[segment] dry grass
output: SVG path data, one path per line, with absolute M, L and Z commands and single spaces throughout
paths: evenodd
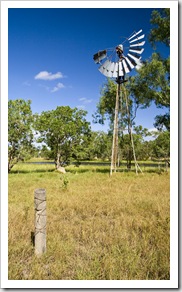
M 169 224 L 169 173 L 160 174 L 152 173 L 141 174 L 137 176 L 133 173 L 116 173 L 110 178 L 106 168 L 102 167 L 77 168 L 69 167 L 69 171 L 64 176 L 55 171 L 53 165 L 17 165 L 13 172 L 9 176 L 9 279 L 39 279 L 106 280 L 124 280 L 169 279 Z M 45 188 L 47 195 L 47 251 L 40 259 L 34 255 L 34 250 L 31 240 L 31 234 L 34 230 L 34 192 L 35 188 Z

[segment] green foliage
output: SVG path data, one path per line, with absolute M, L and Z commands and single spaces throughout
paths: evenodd
M 61 175 L 60 179 L 61 181 L 61 189 L 66 190 L 68 188 L 69 182 L 68 177 L 64 175 Z
M 135 80 L 134 85 L 131 89 L 133 94 L 137 97 L 141 97 L 148 102 L 145 103 L 150 104 L 152 100 L 153 101 L 154 101 L 157 107 L 164 107 L 169 108 L 170 104 L 170 92 L 169 69 L 168 65 L 169 61 L 169 58 L 165 61 L 161 58 L 159 54 L 155 53 L 153 53 L 151 59 L 145 62 L 145 63 L 140 70 L 139 73 L 134 79 Z
M 159 158 L 163 158 L 168 159 L 170 156 L 170 135 L 169 131 L 164 131 L 166 132 L 161 132 L 158 136 L 153 143 L 153 151 L 156 157 Z
M 132 94 L 146 102 L 142 103 L 146 106 L 149 106 L 153 101 L 158 108 L 166 108 L 167 112 L 164 116 L 156 117 L 155 127 L 160 128 L 164 126 L 169 130 L 170 117 L 169 113 L 170 103 L 170 70 L 169 65 L 170 59 L 163 60 L 159 54 L 153 53 L 151 58 L 145 62 L 144 66 L 140 69 L 138 74 L 134 78 L 133 76 L 134 81 L 131 90 Z
M 135 81 L 134 77 L 130 77 L 127 82 L 125 86 L 120 86 L 119 107 L 118 117 L 119 123 L 119 128 L 123 131 L 129 124 L 133 124 L 136 116 L 137 110 L 140 106 L 142 108 L 148 106 L 149 100 L 143 97 L 143 95 L 137 94 Z M 97 110 L 93 116 L 94 122 L 98 123 L 103 124 L 105 120 L 109 120 L 111 130 L 113 127 L 115 111 L 115 105 L 117 86 L 113 80 L 107 79 L 107 82 L 103 86 L 99 103 L 97 105 Z M 129 118 L 127 112 L 127 105 L 129 112 Z
M 72 109 L 68 106 L 58 106 L 55 110 L 43 112 L 39 115 L 36 116 L 35 123 L 35 129 L 40 133 L 39 142 L 45 142 L 50 149 L 54 158 L 56 166 L 59 167 L 59 165 L 69 164 L 70 160 L 72 157 L 76 159 L 78 158 L 78 154 L 84 146 L 85 142 L 89 138 L 90 128 L 89 123 L 85 120 L 86 112 L 87 111 L 79 110 L 76 108 Z
M 100 159 L 103 160 L 109 159 L 110 161 L 111 154 L 112 140 L 112 136 L 102 131 L 95 131 L 97 132 L 92 131 L 91 133 L 89 142 L 84 149 L 84 153 L 83 158 L 84 156 L 86 160 Z
M 170 128 L 170 116 L 169 112 L 170 102 L 170 57 L 164 59 L 159 55 L 161 54 L 154 52 L 149 60 L 144 61 L 144 64 L 135 77 L 132 77 L 134 81 L 130 91 L 138 98 L 143 99 L 145 105 L 149 106 L 153 102 L 160 108 L 166 108 L 167 112 L 164 116 L 157 116 L 155 119 L 155 127 L 161 130 L 164 126 L 168 131 Z M 158 10 L 153 10 L 151 20 L 152 28 L 149 35 L 149 40 L 153 47 L 158 42 L 165 43 L 168 47 L 170 43 L 170 9 L 162 9 Z
M 32 130 L 32 122 L 33 120 L 31 108 L 30 106 L 31 102 L 30 100 L 26 101 L 22 99 L 18 99 L 16 100 L 9 100 L 8 103 L 8 171 L 9 173 L 12 168 L 19 160 L 23 160 L 31 157 L 28 155 L 30 155 L 33 137 Z
M 170 45 L 170 10 L 169 8 L 165 8 L 158 11 L 157 10 L 153 10 L 152 15 L 151 21 L 150 21 L 152 25 L 154 25 L 155 26 L 151 29 L 149 37 L 149 40 L 153 46 L 154 46 L 156 42 L 161 42 L 168 46 Z
M 169 111 L 164 115 L 156 116 L 154 125 L 157 129 L 162 130 L 164 126 L 168 130 L 170 130 L 170 116 L 169 112 L 170 102 L 170 56 L 166 59 L 161 58 L 158 53 L 157 55 L 156 53 L 152 55 L 151 61 L 146 63 L 143 69 L 140 73 L 142 78 L 144 77 L 143 84 L 146 81 L 149 88 L 148 93 L 145 88 L 144 92 L 148 95 L 150 99 L 154 101 L 158 107 L 164 107 Z M 153 26 L 150 32 L 149 36 L 149 40 L 154 48 L 157 42 L 162 43 L 169 47 L 170 45 L 170 9 L 168 8 L 157 10 L 153 10 L 152 14 L 151 21 L 150 21 Z
M 138 126 L 134 126 L 134 130 L 132 134 L 134 145 L 135 153 L 138 161 L 139 160 L 146 160 L 150 158 L 150 154 L 149 154 L 147 145 L 145 139 L 146 137 L 151 136 L 150 132 L 145 128 L 144 128 L 140 125 Z M 121 156 L 120 154 L 122 160 L 126 160 L 128 164 L 129 165 L 134 158 L 133 154 L 133 150 L 131 147 L 131 136 L 128 134 L 124 134 L 119 140 L 120 152 Z M 130 154 L 130 158 L 129 156 Z
M 97 123 L 104 124 L 104 122 L 106 119 L 110 120 L 111 125 L 112 124 L 114 120 L 114 114 L 115 102 L 116 92 L 117 88 L 115 83 L 110 79 L 108 78 L 106 84 L 105 82 L 101 90 L 101 96 L 98 104 L 97 105 L 97 109 L 94 115 L 93 114 L 94 122 Z
M 166 130 L 170 131 L 170 117 L 169 113 L 167 113 L 163 115 L 158 115 L 155 117 L 155 121 L 154 126 L 160 131 L 162 131 L 165 127 L 166 129 Z

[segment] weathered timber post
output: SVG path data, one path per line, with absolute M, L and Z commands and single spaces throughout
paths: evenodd
M 119 84 L 118 82 L 117 87 L 116 95 L 115 108 L 114 126 L 113 135 L 112 151 L 111 160 L 110 175 L 112 175 L 113 169 L 116 173 L 117 164 L 118 150 L 118 115 L 119 105 L 120 87 L 120 82 Z
M 38 257 L 39 256 L 46 252 L 46 190 L 44 189 L 36 189 L 34 192 L 34 196 L 35 216 L 35 253 Z

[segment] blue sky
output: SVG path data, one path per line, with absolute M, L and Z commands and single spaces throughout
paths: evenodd
M 32 100 L 32 113 L 55 109 L 58 106 L 65 106 L 76 107 L 85 109 L 88 113 L 87 118 L 90 122 L 93 130 L 106 130 L 107 126 L 96 125 L 92 123 L 92 115 L 96 110 L 96 105 L 99 101 L 101 87 L 107 78 L 98 71 L 98 67 L 93 60 L 93 55 L 99 50 L 107 48 L 114 47 L 123 41 L 122 36 L 128 37 L 132 32 L 142 29 L 146 36 L 145 50 L 142 55 L 142 59 L 144 60 L 150 57 L 153 51 L 152 47 L 146 40 L 151 28 L 150 22 L 152 9 L 147 8 L 57 8 L 9 8 L 8 15 L 8 93 L 9 99 L 13 99 L 22 98 L 26 100 Z M 138 110 L 136 121 L 137 125 L 141 124 L 145 127 L 149 129 L 153 128 L 154 118 L 157 114 L 164 113 L 165 109 L 157 109 L 155 105 L 145 110 Z M 161 45 L 157 48 L 164 57 L 169 56 L 169 49 Z

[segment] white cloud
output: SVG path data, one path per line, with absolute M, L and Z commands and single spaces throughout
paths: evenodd
M 79 101 L 81 101 L 85 104 L 90 103 L 94 100 L 90 99 L 89 99 L 82 97 L 84 98 L 80 98 Z
M 57 91 L 65 87 L 63 83 L 58 83 L 51 91 L 52 93 Z
M 150 132 L 157 132 L 159 131 L 155 128 L 151 128 L 147 130 Z
M 59 79 L 64 77 L 62 73 L 60 72 L 56 72 L 58 73 L 53 74 L 50 72 L 44 71 L 39 72 L 34 78 L 36 79 L 47 80 L 51 81 L 49 80 L 52 80 Z

